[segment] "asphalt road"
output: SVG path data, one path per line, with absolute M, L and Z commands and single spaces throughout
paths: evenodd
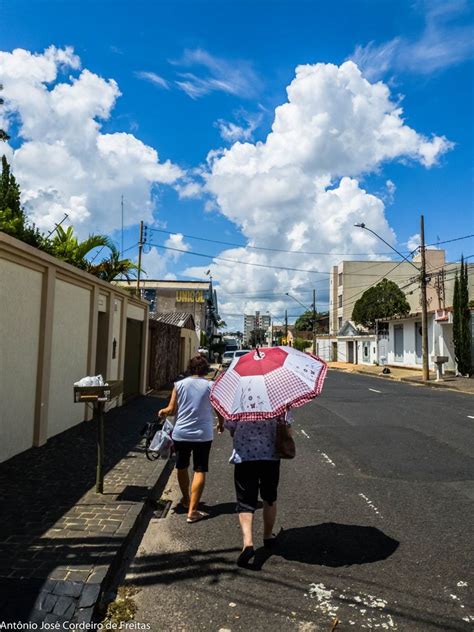
M 335 617 L 339 620 L 337 632 L 350 630 L 447 631 L 474 629 L 473 585 L 474 465 L 474 397 L 352 374 L 329 372 L 322 397 L 296 412 L 297 459 L 283 463 L 277 526 L 281 530 L 279 551 L 269 558 L 257 550 L 259 570 L 238 569 L 234 563 L 240 547 L 240 535 L 235 515 L 229 436 L 215 437 L 209 477 L 204 499 L 211 516 L 205 521 L 188 526 L 183 515 L 173 510 L 180 495 L 173 475 L 165 496 L 173 501 L 173 508 L 165 518 L 151 521 L 125 581 L 138 587 L 136 621 L 151 624 L 153 630 L 211 631 L 268 630 L 331 631 Z M 255 519 L 261 534 L 261 511 Z

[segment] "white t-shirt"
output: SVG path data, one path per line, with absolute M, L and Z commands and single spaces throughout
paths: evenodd
M 199 442 L 212 441 L 213 437 L 213 417 L 212 408 L 209 397 L 211 387 L 213 382 L 203 378 L 189 377 L 175 383 L 177 395 L 177 406 L 178 410 L 175 424 L 172 435 L 172 438 L 177 441 L 195 441 Z

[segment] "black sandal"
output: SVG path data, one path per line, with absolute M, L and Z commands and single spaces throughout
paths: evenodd
M 237 560 L 237 565 L 240 567 L 244 568 L 248 567 L 248 565 L 250 561 L 254 556 L 255 555 L 255 551 L 253 546 L 246 546 L 240 554 Z

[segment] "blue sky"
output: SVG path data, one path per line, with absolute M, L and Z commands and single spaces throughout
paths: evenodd
M 459 1 L 431 2 L 358 0 L 337 2 L 281 1 L 195 2 L 63 1 L 18 1 L 2 4 L 0 32 L 3 52 L 19 48 L 41 55 L 49 47 L 72 47 L 81 64 L 57 65 L 57 75 L 46 87 L 78 77 L 82 69 L 116 83 L 122 96 L 115 95 L 106 116 L 96 118 L 102 134 L 128 133 L 158 152 L 160 164 L 169 161 L 181 174 L 166 172 L 148 179 L 146 191 L 135 194 L 139 175 L 125 190 L 125 213 L 132 225 L 125 231 L 125 247 L 132 247 L 137 240 L 140 199 L 152 194 L 147 223 L 174 232 L 231 242 L 294 249 L 285 239 L 286 232 L 302 230 L 300 221 L 291 227 L 287 219 L 300 202 L 294 198 L 281 216 L 267 200 L 256 202 L 258 220 L 249 218 L 250 208 L 239 207 L 238 182 L 232 192 L 217 171 L 224 168 L 231 179 L 235 173 L 226 161 L 205 166 L 210 151 L 231 147 L 237 139 L 253 144 L 266 141 L 275 117 L 275 108 L 287 102 L 287 89 L 298 65 L 341 64 L 352 58 L 371 85 L 382 80 L 390 90 L 390 99 L 403 107 L 403 124 L 424 139 L 445 138 L 445 144 L 430 165 L 418 142 L 417 148 L 389 149 L 394 158 L 370 158 L 363 166 L 339 167 L 335 157 L 328 172 L 332 187 L 337 187 L 341 177 L 357 178 L 361 189 L 384 202 L 375 227 L 395 241 L 401 249 L 418 232 L 419 214 L 424 212 L 428 243 L 474 233 L 472 169 L 473 119 L 472 3 Z M 272 272 L 254 269 L 254 275 L 237 284 L 235 265 L 224 271 L 216 261 L 212 270 L 217 281 L 239 295 L 240 303 L 222 294 L 230 320 L 246 299 L 248 309 L 259 307 L 281 313 L 285 304 L 284 291 L 293 290 L 302 298 L 309 279 L 299 276 L 271 279 Z M 103 209 L 96 212 L 86 191 L 87 221 L 76 220 L 80 230 L 108 230 L 120 243 L 120 194 L 117 188 L 106 198 L 102 196 Z M 210 262 L 189 254 L 154 252 L 147 262 L 158 275 L 199 276 L 198 266 L 208 268 Z M 226 247 L 183 237 L 167 243 L 175 247 L 217 255 Z M 472 253 L 473 239 L 446 245 L 449 259 Z M 34 178 L 19 154 L 18 169 L 31 193 L 30 205 L 35 213 Z M 316 260 L 301 257 L 301 267 L 329 270 L 335 257 Z M 317 232 L 301 248 L 307 251 L 327 251 L 329 241 L 320 241 Z M 350 222 L 341 227 L 341 252 L 351 252 Z M 355 252 L 386 252 L 385 246 L 359 243 Z M 282 267 L 289 258 L 283 254 L 258 261 Z M 192 197 L 183 197 L 183 188 L 192 183 L 202 188 Z M 18 150 L 28 137 L 12 135 L 11 148 Z M 275 287 L 280 297 L 264 302 L 265 290 Z M 21 114 L 11 118 L 11 132 L 21 129 Z M 154 243 L 163 244 L 168 235 L 153 233 Z M 233 251 L 224 256 L 239 260 L 248 253 Z M 240 161 L 237 178 L 248 168 Z M 321 160 L 321 146 L 310 160 Z M 337 252 L 337 239 L 330 242 L 331 252 Z M 62 186 L 51 176 L 51 189 Z M 243 190 L 255 184 L 242 180 Z M 323 275 L 319 284 L 324 304 Z M 7 98 L 9 83 L 3 78 Z M 293 256 L 289 267 L 298 267 Z

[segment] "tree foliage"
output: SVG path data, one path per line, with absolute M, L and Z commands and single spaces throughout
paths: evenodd
M 295 331 L 313 331 L 313 310 L 308 310 L 301 314 L 295 322 Z M 320 331 L 321 329 L 320 321 L 327 317 L 327 314 L 325 313 L 316 312 L 316 331 Z
M 250 332 L 249 343 L 250 347 L 254 347 L 259 346 L 265 344 L 266 338 L 266 330 L 259 328 L 255 329 Z
M 4 130 L 0 128 L 0 141 L 1 141 L 5 142 L 9 140 L 10 137 L 9 136 Z M 1 96 L 0 98 L 0 105 L 1 107 L 4 103 L 4 100 Z M 0 92 L 3 90 L 3 86 L 4 85 L 0 84 Z
M 113 242 L 105 235 L 93 234 L 84 240 L 79 240 L 75 234 L 72 225 L 65 229 L 60 225 L 56 225 L 54 237 L 50 238 L 41 233 L 34 225 L 30 223 L 21 203 L 19 186 L 5 156 L 2 156 L 2 171 L 0 177 L 0 230 L 26 243 L 50 254 L 66 262 L 90 273 L 105 281 L 111 281 L 120 276 L 130 280 L 138 272 L 138 267 L 131 259 L 121 259 L 119 251 Z M 90 259 L 90 255 L 97 248 L 107 248 L 108 256 L 96 264 Z
M 382 318 L 390 318 L 394 316 L 404 316 L 410 313 L 410 307 L 405 295 L 396 283 L 384 278 L 381 282 L 365 291 L 359 299 L 355 303 L 352 314 L 352 319 L 356 324 L 361 325 L 369 329 L 374 329 L 376 319 Z
M 0 177 L 0 230 L 35 247 L 48 251 L 48 241 L 33 224 L 29 222 L 20 200 L 20 189 L 12 172 L 9 164 L 4 154 L 2 158 L 2 171 Z
M 311 343 L 309 341 L 302 338 L 296 337 L 293 341 L 293 347 L 298 350 L 300 351 L 304 351 L 309 347 Z
M 468 279 L 468 269 L 467 264 L 462 257 L 461 261 L 460 274 L 456 273 L 455 279 L 453 301 L 453 339 L 455 355 L 458 371 L 461 375 L 470 375 L 472 371 L 471 342 L 471 316 L 469 306 Z

